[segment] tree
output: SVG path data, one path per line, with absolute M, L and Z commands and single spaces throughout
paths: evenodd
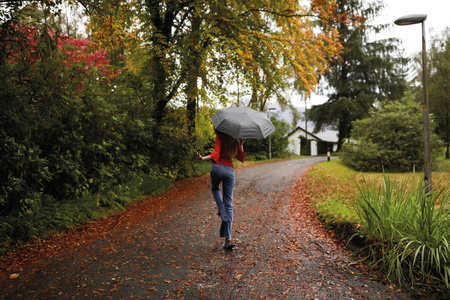
M 445 158 L 450 159 L 450 84 L 448 80 L 450 77 L 450 30 L 448 27 L 441 37 L 437 36 L 434 37 L 431 42 L 432 46 L 428 53 L 430 66 L 429 95 L 429 108 L 437 125 L 436 130 L 445 143 L 446 149 Z
M 332 62 L 329 72 L 326 72 L 324 78 L 327 82 L 331 91 L 328 96 L 328 101 L 321 105 L 313 106 L 308 117 L 317 124 L 314 130 L 318 131 L 328 125 L 336 126 L 339 132 L 338 141 L 338 150 L 340 150 L 344 140 L 349 137 L 352 126 L 352 121 L 366 117 L 373 104 L 378 101 L 392 100 L 401 98 L 405 89 L 405 82 L 402 67 L 405 63 L 404 59 L 394 57 L 397 41 L 393 39 L 373 41 L 369 41 L 369 34 L 378 33 L 385 26 L 372 26 L 367 22 L 383 8 L 379 2 L 373 2 L 366 4 L 360 0 L 339 0 L 336 13 L 348 12 L 353 15 L 359 15 L 364 19 L 354 19 L 348 23 L 337 23 L 337 29 L 341 37 L 344 48 L 339 58 Z
M 424 163 L 424 154 L 423 119 L 421 105 L 411 100 L 403 100 L 403 102 L 397 101 L 393 101 L 381 103 L 381 108 L 372 108 L 368 118 L 354 121 L 351 138 L 351 142 L 344 145 L 343 150 L 343 163 L 359 171 L 375 171 L 379 172 L 384 170 L 394 172 L 408 172 L 413 170 L 413 168 L 419 169 L 423 167 Z M 431 138 L 431 142 L 434 158 L 438 153 L 440 145 L 439 139 L 434 133 Z
M 282 99 L 278 90 L 286 86 L 289 79 L 294 75 L 301 79 L 302 85 L 308 90 L 312 90 L 317 82 L 317 75 L 326 69 L 328 60 L 337 55 L 340 49 L 336 34 L 336 30 L 326 24 L 341 20 L 342 16 L 333 15 L 334 2 L 311 0 L 309 8 L 301 7 L 297 1 L 287 1 L 273 0 L 268 2 L 252 1 L 233 1 L 229 2 L 201 0 L 193 1 L 114 1 L 104 0 L 89 4 L 87 9 L 95 15 L 95 25 L 90 29 L 98 32 L 96 39 L 100 44 L 106 42 L 111 35 L 107 35 L 100 25 L 105 23 L 122 24 L 122 15 L 129 16 L 134 12 L 135 17 L 133 26 L 128 23 L 111 36 L 125 35 L 120 32 L 134 29 L 139 40 L 139 49 L 140 57 L 131 54 L 127 67 L 140 77 L 146 87 L 146 101 L 151 108 L 152 115 L 159 124 L 162 120 L 167 106 L 176 99 L 186 102 L 188 118 L 191 128 L 195 115 L 195 108 L 199 96 L 221 88 L 233 78 L 230 74 L 238 70 L 243 75 L 239 78 L 253 87 L 252 105 L 257 105 L 257 101 L 265 101 L 270 94 L 277 94 Z M 324 25 L 322 31 L 315 30 L 311 18 L 322 18 Z M 110 9 L 113 4 L 122 8 Z M 125 7 L 127 12 L 118 14 Z

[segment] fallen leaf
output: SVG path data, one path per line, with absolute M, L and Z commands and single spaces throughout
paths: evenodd
M 14 273 L 10 275 L 9 279 L 15 279 L 19 277 L 19 274 L 15 273 Z

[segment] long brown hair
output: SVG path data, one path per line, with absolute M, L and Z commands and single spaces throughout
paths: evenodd
M 238 151 L 239 144 L 237 139 L 229 135 L 222 132 L 216 130 L 216 134 L 221 136 L 222 138 L 223 146 L 230 158 L 234 158 L 237 155 Z

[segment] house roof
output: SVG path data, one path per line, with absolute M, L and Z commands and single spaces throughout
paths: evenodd
M 299 129 L 305 132 L 307 131 L 304 128 L 310 129 L 307 132 L 308 134 L 318 140 L 336 143 L 338 142 L 338 131 L 333 129 L 330 125 L 323 128 L 316 133 L 312 134 L 311 132 L 314 132 L 315 127 L 315 123 L 308 120 L 306 123 L 304 119 L 297 121 L 297 126 L 288 136 L 295 132 L 295 131 Z M 276 113 L 279 119 L 291 124 L 293 120 L 293 116 L 292 111 L 288 109 L 284 110 L 280 109 L 280 105 L 272 103 L 269 107 L 275 108 L 277 113 Z M 306 112 L 304 107 L 296 107 L 302 116 Z M 304 125 L 303 127 L 299 125 Z
M 307 135 L 311 136 L 315 139 L 320 141 L 324 141 L 323 139 L 307 131 L 306 130 L 299 126 L 296 127 L 298 128 L 295 128 L 292 132 L 287 135 L 288 138 L 293 134 L 299 130 L 304 132 L 308 134 Z

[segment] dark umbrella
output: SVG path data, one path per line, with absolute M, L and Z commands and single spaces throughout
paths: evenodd
M 256 111 L 247 107 L 232 107 L 223 110 L 211 117 L 215 129 L 232 136 L 236 138 L 251 139 L 264 139 L 276 130 L 275 127 L 264 113 Z

